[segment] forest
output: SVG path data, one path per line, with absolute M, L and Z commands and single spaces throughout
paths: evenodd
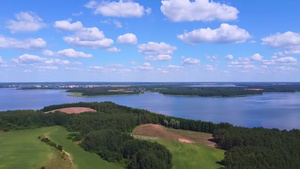
M 226 150 L 225 159 L 219 162 L 226 168 L 276 168 L 280 169 L 289 168 L 297 168 L 300 164 L 300 130 L 282 131 L 277 129 L 251 128 L 236 127 L 228 123 L 221 123 L 217 124 L 210 122 L 205 122 L 172 117 L 153 113 L 146 110 L 132 108 L 115 104 L 111 102 L 104 102 L 100 103 L 94 102 L 92 103 L 77 103 L 48 106 L 39 111 L 27 110 L 0 112 L 0 130 L 6 131 L 58 125 L 65 127 L 70 133 L 69 138 L 75 141 L 81 140 L 80 146 L 86 150 L 97 154 L 105 160 L 119 163 L 131 169 L 146 168 L 172 168 L 172 155 L 165 147 L 155 142 L 151 142 L 134 139 L 129 133 L 138 125 L 150 123 L 163 125 L 171 128 L 204 132 L 213 133 L 214 139 L 220 148 Z M 49 113 L 45 114 L 44 112 L 67 107 L 88 107 L 97 110 L 97 112 L 89 112 L 78 114 L 66 114 L 61 112 Z

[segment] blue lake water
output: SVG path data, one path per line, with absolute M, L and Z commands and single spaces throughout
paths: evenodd
M 228 122 L 238 126 L 251 127 L 260 127 L 285 129 L 289 130 L 295 128 L 300 129 L 300 93 L 268 93 L 261 95 L 256 95 L 244 97 L 221 98 L 203 97 L 168 96 L 157 93 L 149 93 L 138 95 L 106 96 L 100 97 L 69 97 L 70 93 L 65 93 L 61 90 L 19 90 L 3 88 L 0 88 L 0 111 L 8 110 L 29 109 L 41 109 L 45 106 L 56 104 L 79 102 L 94 102 L 111 101 L 121 105 L 137 108 L 146 109 L 153 112 L 172 116 L 196 120 L 209 121 L 216 123 L 223 122 Z

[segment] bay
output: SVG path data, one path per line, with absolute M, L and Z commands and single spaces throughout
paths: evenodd
M 29 109 L 37 110 L 49 105 L 58 104 L 80 102 L 94 102 L 111 101 L 117 104 L 137 108 L 145 109 L 157 113 L 172 116 L 196 120 L 209 121 L 216 123 L 223 122 L 228 122 L 234 125 L 246 127 L 260 127 L 285 129 L 289 130 L 295 128 L 300 129 L 300 93 L 266 93 L 262 95 L 256 95 L 244 97 L 217 98 L 211 97 L 198 97 L 176 96 L 164 95 L 157 93 L 147 93 L 139 95 L 126 95 L 112 96 L 90 97 L 69 97 L 70 93 L 66 93 L 62 90 L 19 90 L 8 88 L 0 88 L 0 111 L 12 110 Z

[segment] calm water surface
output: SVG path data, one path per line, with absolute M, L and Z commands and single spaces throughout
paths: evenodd
M 224 122 L 228 122 L 238 126 L 251 127 L 260 127 L 286 129 L 300 128 L 300 93 L 267 93 L 262 95 L 258 95 L 245 97 L 223 98 L 197 97 L 173 96 L 168 96 L 157 93 L 149 93 L 138 95 L 110 96 L 96 97 L 69 97 L 69 93 L 65 93 L 61 90 L 20 90 L 0 88 L 0 111 L 8 110 L 27 109 L 41 109 L 45 106 L 56 104 L 79 102 L 92 102 L 111 101 L 123 105 L 136 108 L 146 109 L 153 112 L 178 117 L 197 120 L 210 121 L 215 123 Z

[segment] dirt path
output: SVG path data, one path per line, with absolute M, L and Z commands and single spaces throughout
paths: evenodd
M 96 112 L 96 110 L 90 108 L 82 107 L 72 107 L 68 108 L 63 108 L 50 111 L 44 113 L 51 113 L 56 111 L 60 111 L 68 114 L 77 114 L 85 112 Z
M 139 126 L 133 131 L 133 135 L 143 136 L 161 138 L 161 139 L 176 140 L 180 142 L 189 143 L 197 143 L 205 145 L 211 147 L 215 147 L 215 143 L 210 141 L 212 137 L 212 134 L 197 132 L 182 130 L 178 130 L 170 128 L 167 128 L 163 126 L 155 124 L 146 124 L 144 125 Z
M 71 164 L 71 169 L 72 169 L 76 168 L 74 166 L 73 160 L 72 162 L 71 155 L 69 153 L 63 150 L 62 151 L 67 157 Z

